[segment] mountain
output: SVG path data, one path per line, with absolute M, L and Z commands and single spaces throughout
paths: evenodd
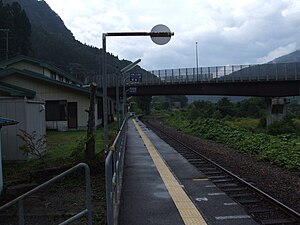
M 67 37 L 71 39 L 74 39 L 74 37 L 70 30 L 69 30 L 65 27 L 64 23 L 60 17 L 52 10 L 51 9 L 45 1 L 31 0 L 2 0 L 3 4 L 11 4 L 14 2 L 18 2 L 24 10 L 25 10 L 28 17 L 30 19 L 31 25 L 44 28 L 47 32 L 52 33 L 60 34 Z
M 78 41 L 77 41 L 72 33 L 65 25 L 63 21 L 49 6 L 44 0 L 2 0 L 3 4 L 10 4 L 13 2 L 18 2 L 25 11 L 31 24 L 31 31 L 32 51 L 30 55 L 53 64 L 83 81 L 88 76 L 98 75 L 101 67 L 102 50 L 95 47 L 89 46 Z M 130 63 L 130 61 L 124 60 L 120 60 L 115 56 L 107 52 L 107 73 L 115 73 L 119 68 L 123 68 Z M 137 66 L 133 72 L 138 72 L 141 68 Z
M 300 50 L 297 50 L 289 54 L 285 55 L 284 55 L 273 60 L 268 63 L 289 63 L 300 62 Z

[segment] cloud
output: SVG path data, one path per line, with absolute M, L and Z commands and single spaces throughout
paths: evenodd
M 155 24 L 165 24 L 176 34 L 166 46 L 155 46 L 148 37 L 111 37 L 107 39 L 107 50 L 121 59 L 125 58 L 133 61 L 139 58 L 143 59 L 140 65 L 147 69 L 160 68 L 166 68 L 191 67 L 195 66 L 195 43 L 198 42 L 200 65 L 206 66 L 265 62 L 278 56 L 291 52 L 299 46 L 300 26 L 300 2 L 296 0 L 226 0 L 180 0 L 176 1 L 170 0 L 153 0 L 149 1 L 141 0 L 130 0 L 126 1 L 116 0 L 45 0 L 61 17 L 67 26 L 79 41 L 98 47 L 102 46 L 101 36 L 103 32 L 122 31 L 150 31 Z

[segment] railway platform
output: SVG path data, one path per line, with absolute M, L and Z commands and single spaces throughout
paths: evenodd
M 176 151 L 145 126 L 142 122 L 137 119 L 129 119 L 128 125 L 127 148 L 125 154 L 122 191 L 120 203 L 119 222 L 120 225 L 181 225 L 185 224 L 192 225 L 257 225 L 257 223 L 245 212 L 243 208 L 215 186 L 209 179 L 192 165 Z

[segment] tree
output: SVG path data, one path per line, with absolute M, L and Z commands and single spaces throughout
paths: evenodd
M 150 109 L 152 98 L 152 96 L 147 96 L 143 97 L 138 97 L 134 98 L 137 104 L 137 107 L 139 107 L 145 115 L 149 115 L 150 113 Z
M 188 102 L 188 100 L 186 96 L 184 95 L 173 95 L 169 96 L 166 96 L 166 100 L 172 105 L 170 106 L 175 106 L 176 103 L 178 103 L 181 105 L 178 107 L 182 108 L 186 107 Z
M 246 99 L 236 103 L 234 108 L 235 114 L 235 116 L 240 117 L 245 117 L 258 118 L 262 117 L 266 109 L 266 105 L 263 98 L 253 98 Z
M 228 98 L 225 97 L 221 99 L 217 102 L 217 107 L 223 117 L 228 116 L 234 116 L 233 105 Z
M 191 117 L 192 116 L 194 119 L 197 114 L 197 117 L 202 117 L 204 118 L 211 117 L 216 110 L 216 105 L 213 103 L 208 101 L 204 101 L 202 100 L 200 101 L 196 101 L 192 103 L 189 105 L 187 110 Z M 195 112 L 197 111 L 198 113 Z
M 0 3 L 0 29 L 9 29 L 9 36 L 8 40 L 9 48 L 9 57 L 12 57 L 21 54 L 25 55 L 29 55 L 31 51 L 31 25 L 27 16 L 25 12 L 17 2 L 14 2 L 10 5 L 3 6 L 2 0 Z M 6 55 L 6 43 L 5 36 L 4 32 L 0 32 L 1 49 L 0 54 L 0 59 L 5 59 Z
M 155 96 L 154 98 L 153 96 L 152 103 L 152 108 L 154 108 L 156 110 L 168 110 L 170 108 L 170 104 L 169 103 L 166 99 L 165 96 Z

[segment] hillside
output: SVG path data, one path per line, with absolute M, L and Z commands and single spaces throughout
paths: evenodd
M 29 0 L 2 0 L 3 4 L 10 4 L 13 2 L 18 2 L 25 11 L 31 23 L 32 51 L 31 56 L 41 59 L 54 64 L 60 68 L 83 80 L 87 76 L 99 74 L 102 51 L 98 48 L 86 45 L 76 40 L 71 31 L 67 28 L 62 20 L 49 6 L 45 1 Z M 114 73 L 117 67 L 122 68 L 131 62 L 124 60 L 120 60 L 114 55 L 107 53 L 108 68 L 107 69 L 108 73 Z M 138 66 L 136 70 L 140 69 Z
M 271 61 L 270 63 L 289 63 L 300 62 L 300 50 L 297 50 L 291 53 L 277 58 Z

